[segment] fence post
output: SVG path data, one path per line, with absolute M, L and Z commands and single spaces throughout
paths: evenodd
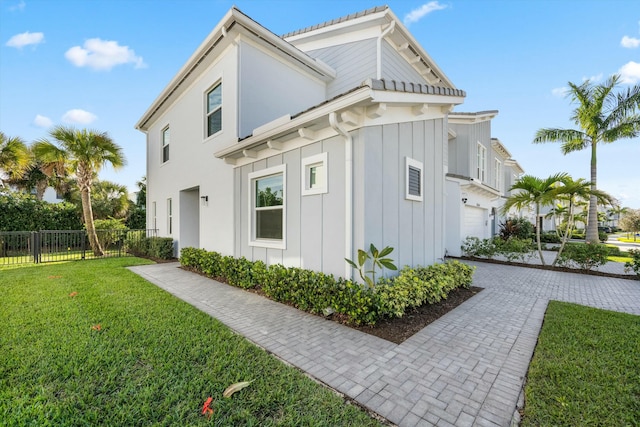
M 40 262 L 41 244 L 40 233 L 38 232 L 32 232 L 31 235 L 31 242 L 33 254 L 34 262 L 36 264 Z
M 86 233 L 82 233 L 81 236 L 82 243 L 81 247 L 82 253 L 81 259 L 84 260 L 85 260 L 86 248 L 86 243 L 87 237 L 88 237 Z

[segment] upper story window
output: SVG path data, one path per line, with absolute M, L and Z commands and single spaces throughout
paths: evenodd
M 310 195 L 328 193 L 327 180 L 327 153 L 325 152 L 302 159 L 302 195 Z
M 251 231 L 249 245 L 255 246 L 284 249 L 286 245 L 285 241 L 286 225 L 285 217 L 286 213 L 286 166 L 282 165 L 248 174 L 250 188 L 249 192 L 250 222 L 249 226 Z
M 423 201 L 423 164 L 416 160 L 406 157 L 406 187 L 405 198 L 409 200 L 418 201 Z
M 502 166 L 502 162 L 501 162 L 497 159 L 495 159 L 495 171 L 494 188 L 500 191 L 502 191 L 502 173 L 503 175 Z
M 166 163 L 169 159 L 169 155 L 170 135 L 170 129 L 171 128 L 167 127 L 166 128 L 162 130 L 162 163 Z
M 477 165 L 476 178 L 482 182 L 484 182 L 486 177 L 486 147 L 478 142 L 477 147 Z
M 222 122 L 222 85 L 220 82 L 207 93 L 207 138 L 221 130 Z

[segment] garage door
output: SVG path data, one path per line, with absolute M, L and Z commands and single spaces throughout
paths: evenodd
M 464 238 L 473 236 L 482 239 L 486 238 L 486 228 L 485 223 L 486 213 L 486 209 L 469 206 L 465 206 L 464 211 L 463 240 Z

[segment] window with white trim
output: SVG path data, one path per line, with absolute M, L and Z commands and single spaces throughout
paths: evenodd
M 170 135 L 170 129 L 168 126 L 162 130 L 162 163 L 166 163 L 169 159 L 169 155 Z
M 486 181 L 485 180 L 486 168 L 486 147 L 478 142 L 477 147 L 477 167 L 476 178 L 482 182 Z
M 285 249 L 286 245 L 286 164 L 262 170 L 248 174 L 249 188 L 249 224 L 250 236 L 249 245 L 271 248 Z
M 494 174 L 495 172 L 494 183 L 494 188 L 500 191 L 502 191 L 502 173 L 503 175 L 502 166 L 502 162 L 496 158 L 495 161 L 495 169 Z
M 172 212 L 172 199 L 168 197 L 167 202 L 167 230 L 169 235 L 172 234 L 172 221 L 173 217 Z
M 406 186 L 405 198 L 409 200 L 418 201 L 423 201 L 423 164 L 417 160 L 407 157 L 406 158 L 406 180 L 405 178 Z
M 302 159 L 302 184 L 301 182 L 302 195 L 311 195 L 327 193 L 328 192 L 327 177 L 328 173 L 327 164 L 327 153 L 325 152 L 313 156 L 307 157 Z
M 157 208 L 156 203 L 154 200 L 152 203 L 152 228 L 155 230 L 157 230 Z
M 207 111 L 206 115 L 207 125 L 207 137 L 211 136 L 221 130 L 222 124 L 222 84 L 218 83 L 208 92 L 206 101 L 207 105 Z

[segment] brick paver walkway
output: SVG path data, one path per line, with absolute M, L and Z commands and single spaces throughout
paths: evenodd
M 483 263 L 468 262 L 477 267 L 473 284 L 486 289 L 400 345 L 395 344 L 249 293 L 182 270 L 174 263 L 132 267 L 132 271 L 221 321 L 253 342 L 400 426 L 508 426 L 511 422 L 548 301 L 554 299 L 640 315 L 640 287 L 637 281 L 582 275 Z

